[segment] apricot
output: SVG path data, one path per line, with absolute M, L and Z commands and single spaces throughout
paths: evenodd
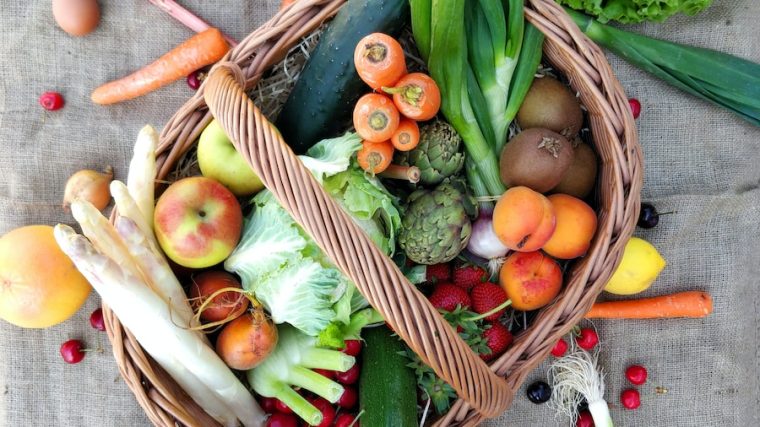
M 550 303 L 558 294 L 562 286 L 562 272 L 558 262 L 538 250 L 533 252 L 514 252 L 507 258 L 500 271 L 500 284 L 512 302 L 512 306 L 515 310 L 526 311 L 538 309 Z
M 512 250 L 522 252 L 530 252 L 538 250 L 549 240 L 555 229 L 555 215 L 551 202 L 543 195 L 527 187 L 517 186 L 507 190 L 498 201 L 493 212 L 493 226 L 495 234 L 504 245 Z
M 589 248 L 597 228 L 597 216 L 593 209 L 580 199 L 564 194 L 555 194 L 548 197 L 553 207 L 556 218 L 556 227 L 554 232 L 542 249 L 548 254 L 559 259 L 572 259 L 584 255 Z

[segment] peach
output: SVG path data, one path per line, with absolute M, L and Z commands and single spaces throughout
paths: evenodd
M 558 294 L 562 286 L 562 272 L 558 262 L 538 250 L 534 252 L 514 252 L 507 258 L 500 271 L 500 284 L 512 302 L 512 306 L 515 310 L 526 311 L 538 309 L 550 303 Z
M 555 194 L 548 197 L 554 209 L 556 220 L 556 227 L 554 233 L 542 249 L 548 254 L 559 259 L 572 259 L 584 255 L 589 248 L 597 227 L 597 216 L 593 209 L 580 199 L 564 194 Z
M 515 186 L 505 192 L 496 204 L 493 214 L 493 222 L 494 232 L 502 243 L 511 250 L 522 252 L 530 252 L 538 250 L 549 240 L 555 229 L 555 216 L 551 202 L 542 194 L 523 186 Z

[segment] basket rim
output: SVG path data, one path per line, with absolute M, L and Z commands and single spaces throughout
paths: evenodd
M 524 381 L 525 377 L 548 353 L 556 340 L 578 321 L 589 308 L 618 263 L 625 243 L 632 234 L 639 207 L 639 194 L 642 183 L 642 160 L 634 123 L 623 91 L 600 49 L 582 34 L 560 6 L 550 0 L 528 0 L 525 16 L 546 34 L 545 56 L 561 62 L 560 69 L 567 68 L 571 84 L 579 92 L 584 105 L 588 107 L 594 145 L 598 134 L 616 140 L 597 152 L 605 159 L 599 171 L 605 176 L 599 180 L 611 183 L 600 189 L 601 196 L 607 203 L 598 210 L 599 224 L 607 226 L 597 233 L 587 256 L 575 264 L 558 299 L 548 309 L 544 309 L 533 324 L 544 323 L 549 327 L 532 328 L 529 334 L 520 334 L 510 350 L 492 363 L 490 368 L 501 376 L 506 376 L 510 387 L 514 390 Z M 108 308 L 104 307 L 108 335 L 120 372 L 153 423 L 164 426 L 175 425 L 174 418 L 187 425 L 208 425 L 208 419 L 197 407 L 149 357 Z M 345 0 L 301 0 L 278 14 L 249 35 L 225 60 L 243 64 L 253 52 L 253 40 L 264 40 L 258 45 L 268 45 L 264 55 L 259 55 L 244 68 L 248 85 L 262 76 L 260 70 L 268 68 L 304 34 L 311 31 L 337 11 Z M 189 149 L 207 123 L 200 110 L 205 108 L 200 90 L 168 122 L 161 133 L 159 177 L 167 175 L 181 155 Z M 435 425 L 475 425 L 482 417 L 460 399 Z M 576 301 L 572 307 L 558 307 L 557 302 L 569 299 Z

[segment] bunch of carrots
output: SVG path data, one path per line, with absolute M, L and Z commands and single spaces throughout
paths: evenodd
M 406 151 L 414 149 L 419 144 L 420 134 L 417 122 L 432 119 L 438 112 L 441 102 L 440 91 L 434 80 L 424 73 L 408 73 L 403 49 L 397 40 L 383 33 L 374 33 L 365 37 L 357 44 L 354 54 L 354 64 L 360 78 L 373 89 L 372 93 L 365 94 L 356 103 L 353 114 L 353 124 L 357 133 L 363 140 L 362 146 L 357 155 L 357 161 L 364 170 L 377 175 L 390 167 L 395 150 Z

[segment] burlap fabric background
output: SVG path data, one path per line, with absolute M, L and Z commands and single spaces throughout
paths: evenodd
M 661 225 L 652 231 L 636 231 L 658 247 L 670 264 L 646 296 L 691 289 L 706 289 L 715 296 L 715 314 L 706 320 L 595 322 L 603 344 L 601 363 L 607 373 L 607 397 L 617 426 L 739 426 L 760 425 L 758 286 L 760 222 L 760 131 L 734 118 L 731 114 L 679 93 L 616 59 L 610 59 L 629 95 L 640 99 L 645 109 L 638 123 L 647 168 L 642 199 L 654 202 L 661 211 L 678 211 L 661 219 Z M 3 0 L 0 4 L 0 234 L 24 224 L 72 222 L 60 207 L 64 181 L 74 170 L 114 165 L 117 178 L 124 179 L 135 135 L 146 122 L 160 127 L 192 92 L 181 82 L 132 102 L 105 108 L 92 105 L 88 94 L 97 84 L 123 75 L 148 62 L 190 35 L 187 30 L 146 1 L 101 1 L 102 21 L 96 32 L 84 38 L 70 38 L 54 25 L 48 1 Z M 47 330 L 23 330 L 0 322 L 0 426 L 148 426 L 148 421 L 121 380 L 104 334 L 91 329 L 86 318 L 100 303 L 95 294 L 73 319 Z M 717 0 L 707 13 L 691 18 L 676 18 L 665 24 L 637 27 L 646 34 L 718 49 L 760 62 L 760 2 L 753 0 Z M 181 2 L 239 40 L 274 12 L 279 0 L 214 2 L 186 1 Z M 566 420 L 555 420 L 547 407 L 530 404 L 520 391 L 510 411 L 486 425 L 567 425 Z M 621 410 L 617 396 L 627 385 L 621 372 L 633 361 L 649 367 L 650 380 L 642 389 L 642 407 L 636 411 Z M 84 339 L 91 347 L 106 346 L 106 352 L 89 354 L 83 363 L 67 366 L 58 355 L 59 344 L 70 338 Z M 64 110 L 47 114 L 36 104 L 40 92 L 59 89 L 68 101 Z M 655 395 L 654 386 L 667 387 L 668 394 Z M 532 375 L 536 379 L 545 377 L 545 365 Z

